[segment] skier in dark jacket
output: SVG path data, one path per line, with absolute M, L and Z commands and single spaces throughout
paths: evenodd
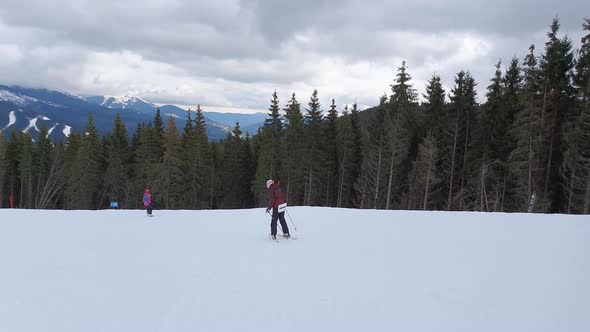
M 269 204 L 266 210 L 267 214 L 272 208 L 271 231 L 271 237 L 276 240 L 277 228 L 277 220 L 280 220 L 282 231 L 283 229 L 283 235 L 286 239 L 290 237 L 289 230 L 284 216 L 285 212 L 286 204 L 283 194 L 280 188 L 275 184 L 273 180 L 267 180 L 266 186 L 268 190 L 269 196 Z

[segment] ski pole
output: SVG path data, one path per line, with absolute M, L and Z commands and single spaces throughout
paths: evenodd
M 293 221 L 293 220 L 290 215 L 287 209 L 284 210 L 286 211 L 289 218 L 291 222 L 291 223 L 293 226 L 296 232 L 297 230 L 296 226 Z

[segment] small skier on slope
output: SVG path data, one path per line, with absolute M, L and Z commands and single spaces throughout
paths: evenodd
M 271 231 L 271 235 L 272 239 L 276 240 L 277 228 L 277 220 L 280 219 L 281 227 L 283 231 L 283 235 L 286 239 L 290 237 L 289 230 L 284 216 L 285 212 L 286 204 L 283 194 L 281 190 L 277 184 L 275 184 L 273 180 L 268 180 L 266 184 L 267 189 L 269 194 L 269 204 L 266 210 L 267 214 L 272 208 Z
M 152 207 L 151 196 L 150 192 L 149 187 L 147 187 L 144 193 L 143 197 L 143 201 L 144 207 L 146 207 L 147 214 L 148 216 L 152 216 Z

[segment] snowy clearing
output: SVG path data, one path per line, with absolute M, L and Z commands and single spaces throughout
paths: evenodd
M 155 211 L 155 218 L 147 218 L 144 211 L 74 211 L 0 210 L 0 331 L 86 331 L 383 331 L 555 331 L 590 332 L 590 217 L 582 216 L 348 210 L 323 208 L 291 208 L 289 212 L 299 230 L 297 240 L 269 241 L 269 219 L 263 209 L 208 211 Z

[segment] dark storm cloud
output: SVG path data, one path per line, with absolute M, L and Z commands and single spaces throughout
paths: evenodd
M 469 69 L 479 82 L 480 92 L 484 89 L 498 59 L 502 58 L 506 64 L 511 56 L 522 57 L 531 43 L 543 44 L 545 32 L 553 17 L 559 14 L 563 32 L 576 38 L 580 34 L 583 15 L 590 15 L 590 2 L 579 0 L 557 2 L 548 0 L 498 1 L 467 0 L 445 1 L 429 0 L 397 1 L 273 0 L 167 1 L 163 0 L 127 1 L 8 0 L 0 3 L 0 69 L 4 83 L 67 89 L 80 93 L 123 94 L 129 92 L 168 101 L 209 103 L 227 106 L 267 108 L 269 94 L 276 88 L 285 99 L 292 90 L 305 97 L 316 87 L 328 99 L 334 97 L 343 103 L 357 102 L 372 105 L 388 86 L 401 59 L 407 60 L 417 88 L 422 89 L 424 82 L 435 72 L 443 76 L 447 85 L 451 84 L 454 73 L 461 69 Z

